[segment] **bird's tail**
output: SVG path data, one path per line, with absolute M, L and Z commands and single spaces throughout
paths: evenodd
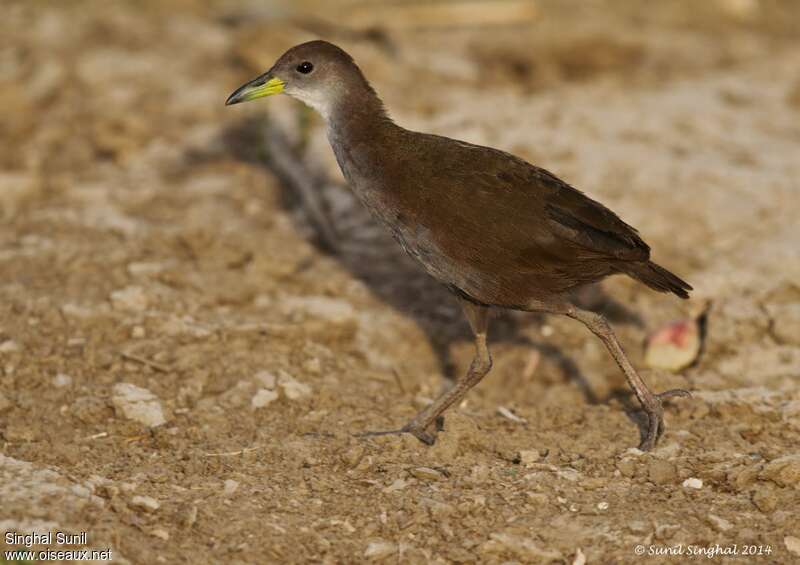
M 688 292 L 693 289 L 688 283 L 669 271 L 651 261 L 645 262 L 633 262 L 624 264 L 621 270 L 625 273 L 648 286 L 652 289 L 661 292 L 670 292 L 684 299 L 690 298 Z

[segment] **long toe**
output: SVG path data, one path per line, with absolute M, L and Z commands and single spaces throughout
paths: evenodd
M 649 451 L 654 448 L 658 440 L 663 433 L 665 428 L 663 416 L 663 410 L 662 401 L 669 398 L 688 397 L 692 396 L 690 392 L 684 389 L 673 389 L 654 395 L 656 405 L 652 407 L 645 406 L 648 419 L 648 427 L 639 447 L 643 451 Z
M 429 446 L 434 445 L 436 439 L 435 435 L 426 431 L 415 426 L 408 425 L 402 429 L 404 432 L 409 433 L 413 435 L 422 442 Z
M 682 397 L 691 397 L 692 395 L 690 391 L 683 389 L 673 389 L 654 395 L 660 400 L 671 398 Z
M 663 417 L 660 410 L 647 413 L 648 425 L 639 447 L 640 451 L 649 451 L 653 449 L 663 429 Z

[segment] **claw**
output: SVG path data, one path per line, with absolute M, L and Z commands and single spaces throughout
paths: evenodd
M 653 449 L 657 441 L 662 434 L 664 430 L 663 409 L 661 401 L 664 399 L 678 397 L 692 397 L 691 393 L 683 389 L 673 389 L 654 395 L 656 406 L 652 407 L 644 406 L 648 419 L 648 428 L 646 433 L 639 446 L 640 451 L 649 451 Z
M 436 439 L 435 435 L 414 427 L 408 426 L 403 428 L 404 433 L 409 433 L 413 435 L 422 442 L 429 446 L 434 445 Z

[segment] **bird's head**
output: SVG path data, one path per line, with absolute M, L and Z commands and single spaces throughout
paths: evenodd
M 241 86 L 229 96 L 225 105 L 230 105 L 280 93 L 285 93 L 311 106 L 326 118 L 330 116 L 337 104 L 365 86 L 372 91 L 351 57 L 340 48 L 326 41 L 317 40 L 298 45 L 285 52 L 268 71 Z

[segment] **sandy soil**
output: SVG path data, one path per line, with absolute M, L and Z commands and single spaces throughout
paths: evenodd
M 800 50 L 797 3 L 769 1 L 661 2 L 541 2 L 534 22 L 480 29 L 437 25 L 362 32 L 306 18 L 286 21 L 271 3 L 179 2 L 3 2 L 0 23 L 0 425 L 0 531 L 87 532 L 87 547 L 113 550 L 115 563 L 409 562 L 636 563 L 635 546 L 681 548 L 684 556 L 649 556 L 647 562 L 686 562 L 690 547 L 737 547 L 738 554 L 713 561 L 791 563 L 800 559 L 800 174 Z M 629 280 L 611 279 L 582 298 L 610 315 L 629 354 L 656 390 L 685 386 L 695 397 L 669 405 L 661 445 L 649 455 L 637 451 L 639 415 L 621 375 L 598 341 L 571 320 L 501 315 L 491 328 L 495 368 L 449 417 L 435 447 L 404 437 L 356 439 L 351 432 L 398 426 L 440 391 L 445 376 L 463 372 L 473 350 L 454 300 L 419 272 L 354 202 L 340 180 L 317 119 L 287 99 L 226 109 L 222 103 L 231 90 L 268 66 L 285 47 L 320 34 L 353 52 L 403 125 L 501 147 L 541 164 L 611 206 L 645 235 L 657 261 L 680 273 L 697 288 L 690 303 L 656 294 Z M 308 160 L 333 179 L 325 194 L 338 236 L 339 254 L 326 253 L 300 204 L 263 165 L 262 130 L 282 126 L 302 143 Z M 683 318 L 708 299 L 702 354 L 693 366 L 677 374 L 643 368 L 644 337 L 670 320 Z M 315 14 L 332 22 L 338 8 L 326 5 Z M 742 556 L 751 545 L 769 554 Z

